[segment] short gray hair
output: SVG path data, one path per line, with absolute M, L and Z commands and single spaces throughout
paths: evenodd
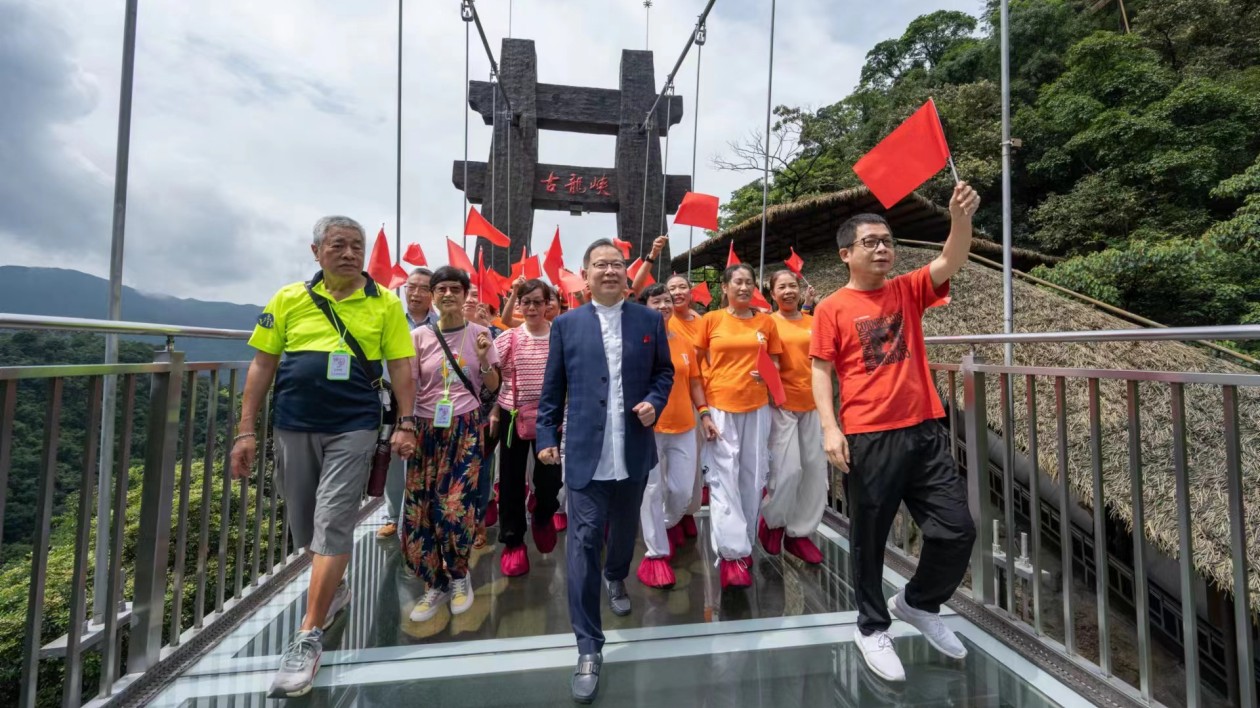
M 366 236 L 364 228 L 355 220 L 345 216 L 334 215 L 321 218 L 315 223 L 313 230 L 313 244 L 317 246 L 321 245 L 329 230 L 333 228 L 349 228 L 355 230 L 366 243 Z

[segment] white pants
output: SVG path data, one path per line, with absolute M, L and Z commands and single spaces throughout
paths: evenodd
M 775 408 L 770 414 L 769 460 L 770 474 L 767 484 L 768 493 L 762 504 L 761 513 L 770 529 L 786 528 L 787 536 L 804 537 L 813 533 L 821 521 L 826 503 L 828 486 L 826 457 L 823 448 L 819 416 L 816 410 L 800 413 Z
M 768 440 L 770 431 L 769 404 L 749 413 L 728 413 L 711 407 L 712 418 L 720 433 L 720 438 L 706 445 L 708 456 L 708 484 L 710 491 L 711 536 L 715 552 L 724 560 L 737 560 L 751 555 L 762 491 L 768 472 Z
M 704 479 L 702 472 L 704 468 L 703 455 L 698 453 L 695 457 L 695 464 L 693 486 L 691 500 L 686 509 L 685 514 L 694 515 L 700 511 L 702 503 L 702 490 Z M 704 438 L 703 427 L 698 416 L 694 432 L 696 444 L 698 451 L 705 450 L 707 442 Z
M 655 432 L 659 464 L 650 470 L 641 505 L 641 526 L 648 557 L 657 558 L 668 556 L 671 551 L 666 530 L 679 523 L 692 499 L 698 455 L 694 431 L 675 434 Z

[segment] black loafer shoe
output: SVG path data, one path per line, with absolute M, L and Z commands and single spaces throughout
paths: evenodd
M 574 701 L 580 704 L 591 704 L 597 696 L 599 684 L 599 674 L 602 664 L 602 653 L 580 655 L 571 684 L 571 694 Z
M 618 616 L 628 616 L 631 612 L 631 603 L 623 580 L 611 580 L 605 579 L 605 585 L 609 600 L 609 606 L 613 613 Z

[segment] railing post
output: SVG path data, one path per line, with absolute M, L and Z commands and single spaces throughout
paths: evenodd
M 131 635 L 131 644 L 127 659 L 127 673 L 141 673 L 158 663 L 163 641 L 163 627 L 173 500 L 176 447 L 178 436 L 185 354 L 168 349 L 156 353 L 155 362 L 171 364 L 168 372 L 152 375 L 145 461 L 141 494 L 140 519 L 136 561 L 134 606 L 137 626 Z
M 971 568 L 972 598 L 988 606 L 995 602 L 993 557 L 992 550 L 992 530 L 986 519 L 985 509 L 990 502 L 990 491 L 987 411 L 985 373 L 975 370 L 976 365 L 984 363 L 982 359 L 971 354 L 964 357 L 961 365 L 964 387 L 964 412 L 967 453 L 967 472 L 968 504 L 977 535 L 972 551 Z

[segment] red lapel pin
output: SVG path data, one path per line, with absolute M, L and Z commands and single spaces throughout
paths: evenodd
M 648 344 L 646 343 L 650 343 L 650 335 L 645 335 L 643 339 L 643 343 Z

